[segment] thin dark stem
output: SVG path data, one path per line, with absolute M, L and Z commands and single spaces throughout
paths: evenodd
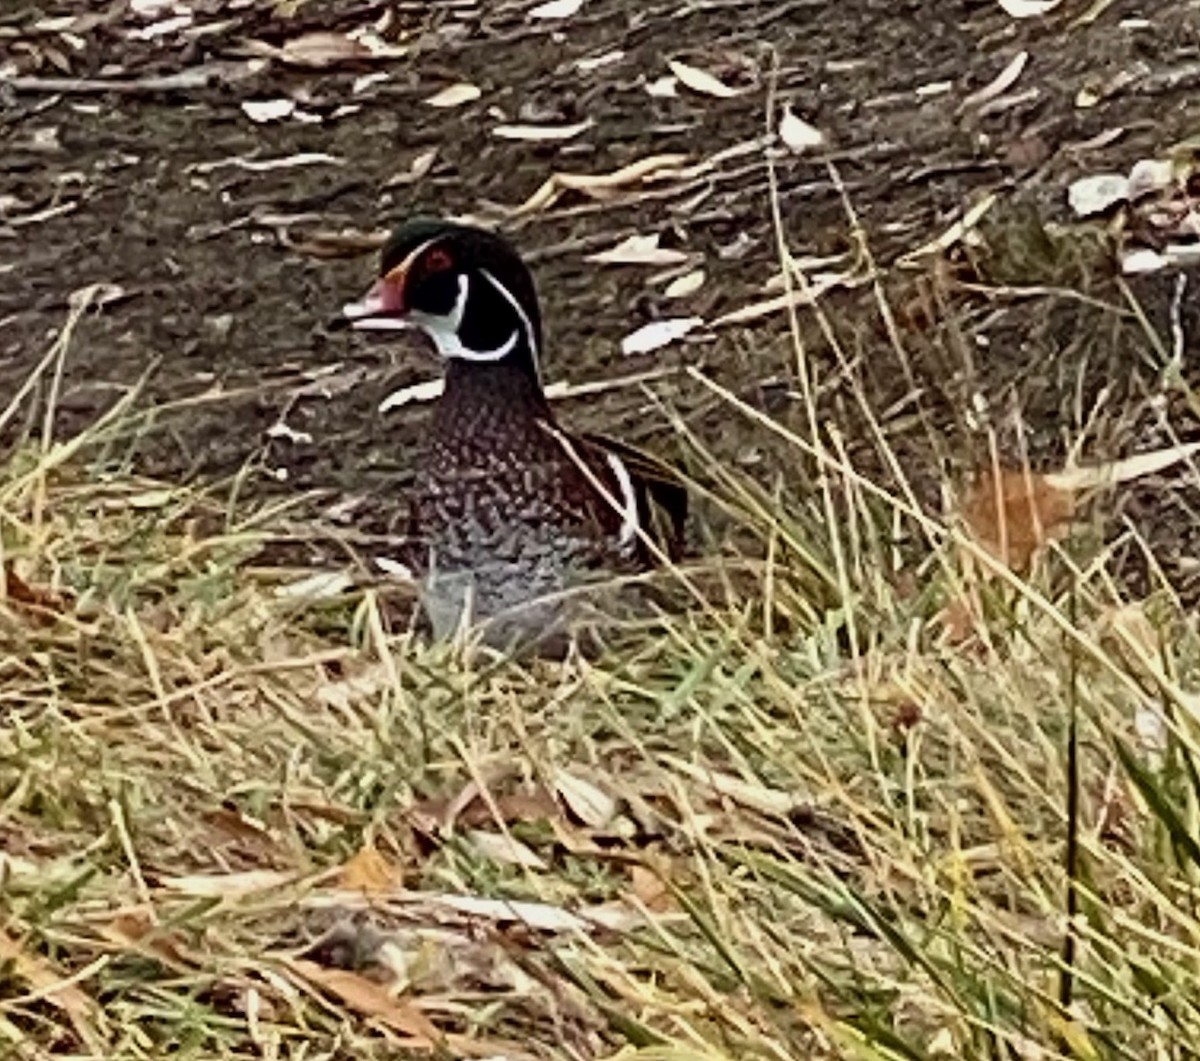
M 1059 1000 L 1064 1018 L 1069 1019 L 1069 1012 L 1073 1001 L 1074 971 L 1077 944 L 1075 919 L 1078 911 L 1079 846 L 1078 841 L 1079 813 L 1078 710 L 1078 655 L 1073 639 L 1068 646 L 1069 674 L 1069 719 L 1067 740 L 1067 837 L 1065 866 L 1067 882 L 1066 905 L 1067 923 L 1062 952 L 1062 969 L 1059 992 Z M 1077 624 L 1077 587 L 1073 584 L 1070 596 L 1070 619 L 1073 629 Z

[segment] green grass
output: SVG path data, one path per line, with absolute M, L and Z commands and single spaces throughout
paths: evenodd
M 0 890 L 0 1057 L 350 1058 L 441 1057 L 683 1059 L 1184 1058 L 1200 1055 L 1200 824 L 1197 811 L 1198 630 L 1164 587 L 1150 602 L 1123 602 L 1099 561 L 1066 542 L 1024 579 L 1002 570 L 958 531 L 852 469 L 821 429 L 800 438 L 714 389 L 736 417 L 794 450 L 795 475 L 777 495 L 733 474 L 710 484 L 709 498 L 758 549 L 721 550 L 684 572 L 703 602 L 590 661 L 507 663 L 413 640 L 373 587 L 311 602 L 278 591 L 304 575 L 255 565 L 284 516 L 230 504 L 223 494 L 89 474 L 85 460 L 110 424 L 64 447 L 43 439 L 15 456 L 0 497 L 3 555 L 38 601 L 12 581 L 0 617 Z M 939 610 L 973 599 L 969 636 L 948 637 Z M 899 531 L 922 544 L 915 562 L 892 547 Z M 1074 900 L 1065 866 L 1074 837 Z

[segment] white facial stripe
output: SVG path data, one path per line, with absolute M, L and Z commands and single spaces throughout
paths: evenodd
M 636 491 L 630 474 L 624 462 L 614 453 L 606 452 L 607 462 L 615 477 L 620 491 L 620 513 L 622 521 L 618 534 L 618 542 L 622 545 L 627 545 L 636 538 L 640 524 Z
M 490 362 L 499 361 L 510 353 L 516 345 L 519 335 L 515 330 L 507 341 L 493 350 L 477 350 L 466 348 L 458 333 L 465 315 L 470 292 L 470 276 L 464 272 L 458 278 L 459 292 L 454 305 L 450 312 L 444 315 L 429 314 L 414 310 L 409 315 L 409 320 L 424 331 L 434 343 L 440 356 L 476 362 Z
M 516 298 L 489 270 L 480 268 L 480 272 L 513 308 L 517 315 L 525 334 L 526 341 L 534 362 L 535 369 L 540 374 L 540 353 L 531 321 Z

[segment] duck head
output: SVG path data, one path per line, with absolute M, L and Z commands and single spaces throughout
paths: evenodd
M 419 217 L 408 221 L 393 232 L 382 249 L 378 279 L 361 300 L 343 306 L 343 314 L 353 328 L 365 330 L 417 329 L 426 334 L 449 367 L 483 364 L 511 366 L 539 379 L 541 325 L 537 297 L 531 274 L 512 245 L 497 233 L 440 219 Z

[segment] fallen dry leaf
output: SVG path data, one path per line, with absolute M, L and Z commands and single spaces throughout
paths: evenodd
M 659 247 L 659 234 L 641 235 L 636 234 L 628 237 L 612 247 L 585 257 L 585 261 L 603 264 L 669 266 L 685 263 L 690 258 L 686 252 Z
M 1171 187 L 1177 179 L 1176 165 L 1169 159 L 1139 159 L 1131 168 L 1128 180 L 1128 196 L 1131 202 L 1162 191 Z
M 585 932 L 588 924 L 581 917 L 562 908 L 547 903 L 519 900 L 490 899 L 474 896 L 448 894 L 424 897 L 425 902 L 466 915 L 478 917 L 499 923 L 520 923 L 531 929 L 552 932 Z
M 392 997 L 387 988 L 348 970 L 326 968 L 313 961 L 302 959 L 287 959 L 284 965 L 292 974 L 318 990 L 333 996 L 340 1002 L 360 1014 L 371 1017 L 413 1041 L 407 1046 L 427 1049 L 436 1046 L 442 1038 L 436 1026 L 410 1002 Z
M 423 178 L 431 171 L 438 154 L 438 147 L 433 147 L 417 154 L 410 163 L 408 169 L 400 171 L 386 180 L 383 186 L 385 190 L 393 187 L 415 183 Z
M 1129 481 L 1156 473 L 1188 459 L 1200 452 L 1200 441 L 1142 453 L 1118 460 L 1097 465 L 1080 466 L 1055 473 L 1049 473 L 1044 477 L 1047 483 L 1059 490 L 1076 491 L 1101 487 Z
M 669 75 L 665 75 L 645 84 L 645 90 L 652 98 L 678 98 L 678 91 L 679 79 Z
M 996 193 L 988 193 L 966 210 L 962 217 L 937 237 L 911 252 L 906 253 L 898 262 L 902 265 L 911 265 L 928 255 L 942 253 L 963 240 L 967 235 L 971 233 L 990 209 L 995 205 L 997 198 Z
M 403 877 L 399 868 L 382 854 L 371 844 L 366 844 L 340 868 L 337 879 L 337 886 L 343 889 L 363 892 L 367 894 L 389 894 L 401 886 Z
M 296 882 L 297 874 L 270 870 L 251 870 L 238 873 L 210 875 L 165 876 L 160 879 L 164 888 L 190 896 L 208 898 L 232 898 L 271 890 Z
M 617 802 L 614 797 L 577 775 L 557 768 L 554 773 L 554 788 L 573 814 L 586 825 L 594 829 L 602 829 L 610 825 L 617 812 Z
M 621 345 L 621 352 L 628 356 L 649 353 L 677 341 L 704 324 L 703 318 L 693 316 L 684 318 L 666 318 L 654 321 L 634 331 L 623 339 Z
M 293 114 L 296 109 L 295 100 L 284 98 L 265 100 L 243 100 L 240 107 L 250 120 L 259 123 L 265 123 L 280 120 Z
M 62 976 L 44 959 L 29 953 L 6 929 L 0 929 L 0 966 L 7 966 L 9 975 L 24 982 L 49 1004 L 64 1014 L 81 1041 L 98 1057 L 107 1052 L 103 1045 L 104 1016 L 92 998 L 75 983 Z
M 1102 173 L 1083 177 L 1073 182 L 1068 188 L 1068 204 L 1076 216 L 1086 218 L 1102 213 L 1114 206 L 1127 200 L 1129 195 L 1129 180 L 1125 175 L 1117 173 Z
M 597 199 L 602 199 L 623 188 L 644 182 L 669 179 L 678 176 L 689 157 L 682 154 L 659 154 L 637 160 L 608 173 L 598 174 L 579 174 L 567 172 L 552 173 L 525 202 L 512 210 L 513 215 L 520 215 L 544 209 L 554 204 L 564 191 L 573 190 Z
M 460 82 L 451 85 L 426 98 L 424 102 L 429 105 L 440 108 L 453 108 L 479 99 L 483 93 L 479 87 L 470 83 Z
M 130 908 L 116 914 L 110 922 L 99 927 L 100 934 L 111 942 L 123 947 L 153 956 L 177 974 L 186 975 L 203 965 L 202 961 L 189 954 L 178 936 L 156 924 L 146 909 Z
M 641 865 L 633 865 L 630 870 L 632 893 L 645 908 L 660 913 L 673 909 L 676 905 L 670 890 L 661 874 L 648 867 Z
M 503 139 L 537 142 L 565 141 L 581 134 L 594 124 L 590 118 L 581 122 L 565 125 L 500 124 L 492 128 L 492 134 Z
M 574 15 L 582 8 L 583 0 L 547 0 L 532 8 L 528 13 L 530 18 L 539 19 L 565 19 Z
M 1015 19 L 1035 17 L 1047 14 L 1059 5 L 1062 0 L 998 0 L 999 4 L 1006 13 Z
M 973 538 L 992 555 L 1015 571 L 1025 571 L 1039 549 L 1066 533 L 1075 511 L 1075 492 L 1053 485 L 1046 476 L 1026 470 L 989 469 L 976 477 L 963 502 L 962 515 Z
M 284 42 L 282 46 L 276 47 L 265 42 L 256 40 L 248 42 L 248 48 L 253 54 L 277 59 L 290 65 L 318 69 L 326 68 L 343 62 L 370 60 L 375 57 L 373 52 L 363 44 L 340 33 L 324 31 L 314 31 Z
M 679 299 L 688 297 L 700 290 L 705 283 L 706 275 L 703 269 L 696 269 L 676 278 L 670 282 L 664 290 L 664 297 L 671 299 Z
M 740 94 L 735 90 L 707 71 L 676 60 L 668 60 L 667 65 L 678 81 L 695 92 L 719 98 L 731 98 Z
M 509 835 L 481 830 L 469 830 L 466 834 L 468 840 L 480 855 L 492 862 L 542 871 L 548 869 L 546 862 L 524 843 Z
M 825 142 L 825 136 L 819 129 L 795 115 L 789 106 L 785 105 L 778 129 L 780 139 L 789 150 L 798 154 L 822 146 Z
M 619 49 L 592 56 L 585 57 L 576 61 L 575 66 L 576 70 L 582 73 L 587 73 L 619 62 L 625 57 L 625 52 Z
M 15 570 L 15 561 L 11 558 L 7 558 L 0 569 L 1 584 L 0 589 L 4 599 L 17 606 L 31 618 L 36 624 L 43 625 L 54 621 L 54 616 L 64 614 L 68 607 L 62 597 L 50 589 L 32 585 L 20 577 Z
M 960 106 L 960 110 L 976 107 L 998 96 L 1012 86 L 1018 80 L 1028 61 L 1030 54 L 1026 51 L 1019 51 L 991 82 L 964 98 Z

